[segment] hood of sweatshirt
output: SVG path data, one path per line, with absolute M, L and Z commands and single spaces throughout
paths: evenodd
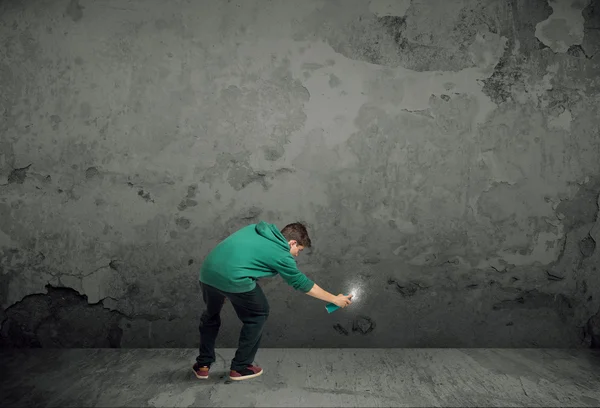
M 255 229 L 258 234 L 276 243 L 286 250 L 289 250 L 289 246 L 288 242 L 278 229 L 274 224 L 270 224 L 263 221 L 256 224 Z

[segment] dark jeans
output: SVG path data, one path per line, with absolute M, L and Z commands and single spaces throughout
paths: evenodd
M 221 323 L 220 314 L 226 298 L 229 299 L 237 315 L 243 324 L 240 334 L 238 348 L 230 366 L 230 370 L 238 370 L 252 364 L 256 355 L 262 335 L 263 327 L 269 314 L 269 306 L 268 301 L 258 283 L 254 289 L 248 292 L 240 293 L 233 293 L 225 292 L 206 284 L 200 282 L 205 308 L 201 316 L 199 328 L 200 334 L 200 341 L 199 354 L 196 360 L 199 366 L 209 366 L 215 362 L 215 343 Z

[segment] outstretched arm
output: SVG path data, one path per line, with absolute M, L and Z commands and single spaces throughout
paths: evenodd
M 276 268 L 287 283 L 295 289 L 303 292 L 315 298 L 331 303 L 333 303 L 340 307 L 344 307 L 351 304 L 352 295 L 347 296 L 341 295 L 336 296 L 324 290 L 298 270 L 296 263 L 291 257 L 284 257 L 277 263 Z
M 353 296 L 352 294 L 345 296 L 347 295 L 340 294 L 336 296 L 326 291 L 321 288 L 316 284 L 314 284 L 311 290 L 305 293 L 311 296 L 327 302 L 332 303 L 338 306 L 343 308 L 351 304 L 352 302 L 351 300 Z
M 318 299 L 331 303 L 335 302 L 336 296 L 324 290 L 315 283 L 310 291 L 306 292 L 306 294 Z

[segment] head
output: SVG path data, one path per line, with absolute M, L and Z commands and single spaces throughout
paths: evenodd
M 298 222 L 297 223 L 287 224 L 281 231 L 282 235 L 286 238 L 290 247 L 290 252 L 293 256 L 297 257 L 301 251 L 305 248 L 310 248 L 312 244 L 305 226 Z

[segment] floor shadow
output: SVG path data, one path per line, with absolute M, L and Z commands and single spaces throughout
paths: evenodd
M 149 376 L 149 381 L 155 384 L 193 383 L 208 384 L 222 383 L 229 380 L 228 373 L 223 370 L 211 370 L 210 374 L 208 379 L 198 379 L 191 368 L 185 368 L 187 369 L 167 370 L 159 371 Z

